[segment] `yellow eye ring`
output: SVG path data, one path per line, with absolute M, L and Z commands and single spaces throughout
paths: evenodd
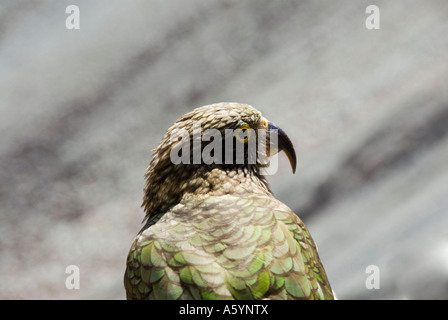
M 263 119 L 262 126 L 262 128 L 267 129 L 268 128 L 268 124 L 267 120 Z
M 235 135 L 235 136 L 237 139 L 239 141 L 243 143 L 247 143 L 247 142 L 250 138 L 251 134 L 251 130 L 249 125 L 247 124 L 243 124 L 240 128 L 236 130 Z

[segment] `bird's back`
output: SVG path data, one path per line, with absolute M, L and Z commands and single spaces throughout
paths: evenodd
M 332 299 L 333 295 L 314 243 L 304 224 L 289 208 L 274 198 L 263 194 L 250 193 L 243 195 L 206 195 L 189 199 L 184 199 L 165 213 L 151 219 L 137 236 L 128 255 L 125 283 L 128 298 L 135 299 Z

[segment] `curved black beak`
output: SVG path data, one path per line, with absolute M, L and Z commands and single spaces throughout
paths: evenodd
M 269 138 L 268 150 L 268 155 L 271 156 L 283 150 L 287 156 L 291 166 L 293 173 L 295 173 L 296 167 L 296 155 L 294 147 L 291 141 L 285 132 L 280 128 L 272 122 L 268 121 L 267 134 Z

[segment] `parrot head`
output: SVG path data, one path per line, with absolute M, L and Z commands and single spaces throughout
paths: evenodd
M 292 142 L 284 131 L 275 124 L 267 119 L 257 110 L 251 106 L 246 104 L 223 102 L 197 108 L 179 118 L 169 129 L 154 152 L 153 158 L 145 174 L 146 182 L 143 206 L 150 215 L 152 208 L 163 208 L 161 197 L 167 206 L 177 202 L 181 196 L 187 192 L 210 192 L 219 182 L 219 178 L 208 179 L 211 172 L 215 176 L 222 173 L 228 175 L 242 174 L 260 182 L 268 191 L 269 189 L 260 169 L 269 165 L 269 157 L 283 151 L 288 157 L 293 173 L 296 169 L 296 155 Z

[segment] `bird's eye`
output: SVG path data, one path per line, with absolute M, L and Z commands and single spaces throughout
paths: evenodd
M 251 133 L 250 127 L 248 124 L 244 124 L 239 128 L 237 129 L 235 133 L 235 137 L 241 142 L 245 143 L 249 140 Z

